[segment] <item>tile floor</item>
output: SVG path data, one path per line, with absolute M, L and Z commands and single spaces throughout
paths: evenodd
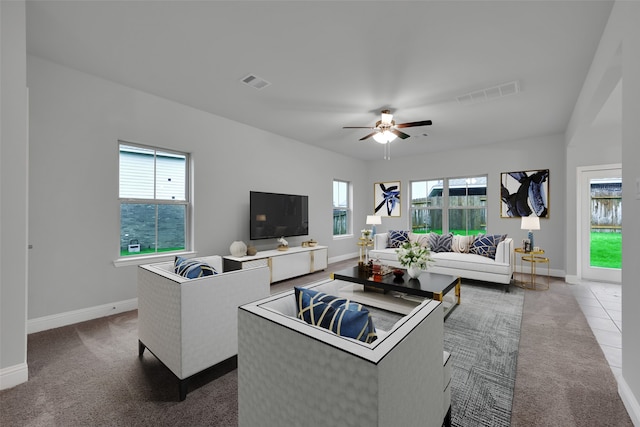
M 621 310 L 622 288 L 620 284 L 583 281 L 581 283 L 569 285 L 585 316 L 616 378 L 621 375 L 622 358 L 621 353 L 621 339 L 622 323 Z

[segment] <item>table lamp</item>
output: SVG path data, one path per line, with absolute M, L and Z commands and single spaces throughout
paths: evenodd
M 381 217 L 376 215 L 367 215 L 366 224 L 368 225 L 372 225 L 372 235 L 373 237 L 376 233 L 376 225 L 380 225 L 381 223 Z
M 539 230 L 540 226 L 539 217 L 534 215 L 532 216 L 522 217 L 521 224 L 521 230 L 528 230 L 528 237 L 530 244 L 530 250 L 533 250 L 534 246 L 534 239 L 532 230 Z

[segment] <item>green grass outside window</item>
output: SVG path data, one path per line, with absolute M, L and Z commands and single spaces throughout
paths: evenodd
M 612 268 L 620 269 L 622 266 L 622 233 L 591 232 L 591 251 L 590 251 L 591 267 Z

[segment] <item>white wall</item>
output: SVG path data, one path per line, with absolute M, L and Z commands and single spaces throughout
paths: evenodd
M 296 142 L 54 64 L 30 55 L 27 59 L 27 79 L 31 95 L 30 124 L 30 241 L 33 246 L 30 256 L 29 320 L 136 298 L 136 266 L 114 267 L 113 262 L 119 254 L 118 139 L 192 153 L 194 184 L 194 249 L 201 254 L 228 254 L 231 242 L 239 240 L 249 241 L 249 190 L 257 190 L 309 195 L 310 236 L 328 246 L 331 259 L 357 253 L 354 238 L 332 241 L 332 180 L 336 178 L 351 181 L 356 188 L 362 188 L 366 174 L 364 162 Z M 277 243 L 273 241 L 254 241 L 258 249 L 274 249 Z M 308 237 L 290 238 L 290 244 L 296 245 Z M 355 201 L 356 206 L 364 206 L 363 195 Z M 354 213 L 358 218 L 367 214 L 357 209 Z
M 636 326 L 640 324 L 640 312 L 637 308 L 640 304 L 640 264 L 637 257 L 640 252 L 640 122 L 640 57 L 640 26 L 640 2 L 617 2 L 615 6 L 620 7 L 620 14 L 624 30 L 623 35 L 623 118 L 622 141 L 623 175 L 623 269 L 622 274 L 623 292 L 622 316 L 624 325 L 622 333 L 622 347 L 623 381 L 621 387 L 621 394 L 636 426 L 640 424 L 640 364 L 640 339 Z
M 566 187 L 567 196 L 566 203 L 567 207 L 566 214 L 566 220 L 567 226 L 565 232 L 567 245 L 566 250 L 566 265 L 568 280 L 572 280 L 581 274 L 577 271 L 578 259 L 578 235 L 575 221 L 579 214 L 576 193 L 578 184 L 577 179 L 577 167 L 617 164 L 622 163 L 622 139 L 620 126 L 607 126 L 603 127 L 591 128 L 591 132 L 574 140 L 567 148 Z
M 616 163 L 611 156 L 617 156 L 618 149 L 615 140 L 620 137 L 620 154 L 623 173 L 623 224 L 622 317 L 624 326 L 622 332 L 622 377 L 619 381 L 619 393 L 635 425 L 640 425 L 640 366 L 637 362 L 640 358 L 640 339 L 635 326 L 640 324 L 640 312 L 637 308 L 640 303 L 640 265 L 637 260 L 640 247 L 640 197 L 635 184 L 640 177 L 640 120 L 640 54 L 640 29 L 637 24 L 640 20 L 640 2 L 617 1 L 613 8 L 592 64 L 582 89 L 567 131 L 566 140 L 569 146 L 567 160 L 567 181 L 575 180 L 575 167 L 587 162 L 597 164 Z M 607 98 L 619 80 L 622 76 L 622 126 L 620 130 L 609 129 L 608 135 L 611 141 L 602 141 L 603 145 L 595 149 L 585 134 Z M 569 250 L 575 243 L 575 229 L 572 235 L 568 229 L 567 238 Z M 575 257 L 568 260 L 568 267 L 572 272 L 576 270 Z M 568 213 L 567 222 L 571 221 L 575 206 Z
M 488 175 L 487 202 L 487 233 L 507 233 L 518 245 L 528 232 L 520 230 L 520 218 L 500 218 L 500 174 L 504 172 L 546 169 L 550 169 L 549 190 L 549 219 L 541 219 L 541 229 L 535 233 L 536 246 L 543 248 L 550 259 L 550 268 L 555 275 L 564 276 L 564 252 L 565 244 L 563 239 L 565 211 L 565 152 L 563 135 L 552 135 L 484 146 L 461 151 L 436 153 L 408 158 L 396 158 L 389 161 L 381 160 L 370 163 L 368 174 L 371 188 L 369 204 L 373 210 L 373 186 L 376 181 L 402 181 L 402 218 L 383 218 L 383 223 L 378 230 L 405 229 L 410 228 L 409 205 L 408 197 L 410 181 L 429 179 L 483 175 Z
M 26 70 L 26 42 L 25 5 L 23 1 L 6 2 L 2 1 L 0 5 L 0 90 L 1 94 L 0 113 L 0 230 L 1 237 L 0 250 L 0 389 L 11 387 L 27 380 L 26 334 L 27 244 L 27 230 L 28 128 Z

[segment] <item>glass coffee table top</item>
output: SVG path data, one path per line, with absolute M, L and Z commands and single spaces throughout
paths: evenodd
M 451 309 L 460 303 L 460 278 L 455 276 L 441 274 L 428 272 L 423 272 L 418 279 L 411 279 L 406 272 L 403 277 L 399 278 L 392 274 L 388 274 L 383 276 L 375 275 L 363 270 L 356 266 L 356 267 L 335 271 L 332 275 L 333 279 L 359 284 L 367 287 L 379 289 L 386 293 L 392 291 L 425 298 L 430 298 L 439 301 L 443 301 L 443 296 L 447 294 L 452 290 L 455 290 L 456 302 L 446 311 L 445 315 L 448 315 Z

